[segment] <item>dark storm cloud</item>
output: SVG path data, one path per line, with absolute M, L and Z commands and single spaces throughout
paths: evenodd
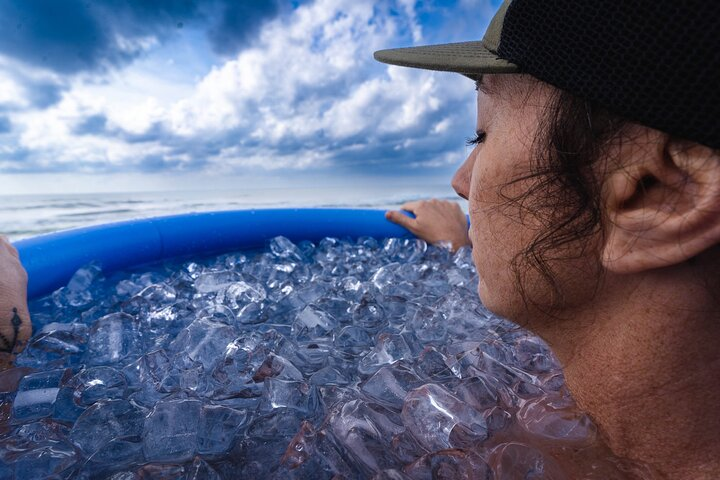
M 95 71 L 128 63 L 143 51 L 137 41 L 151 35 L 161 40 L 181 34 L 183 26 L 191 26 L 206 29 L 214 49 L 221 54 L 234 54 L 251 40 L 265 20 L 275 17 L 280 10 L 276 0 L 259 1 L 245 0 L 168 0 L 162 1 L 134 0 L 5 0 L 0 5 L 0 52 L 29 64 L 42 66 L 63 74 L 72 74 L 84 71 Z
M 252 39 L 262 25 L 264 20 L 275 16 L 279 11 L 279 5 L 277 1 L 268 0 L 264 1 L 242 1 L 226 2 L 221 8 L 220 17 L 214 28 L 209 30 L 208 34 L 215 52 L 222 55 L 233 55 Z

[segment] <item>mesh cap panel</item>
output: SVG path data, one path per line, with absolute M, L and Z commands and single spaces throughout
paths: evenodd
M 497 55 L 517 65 L 524 71 L 548 83 L 594 101 L 630 120 L 716 148 L 720 148 L 720 94 L 720 2 L 712 0 L 514 0 L 507 9 Z

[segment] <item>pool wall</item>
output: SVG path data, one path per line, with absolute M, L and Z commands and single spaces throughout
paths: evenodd
M 363 236 L 380 238 L 413 236 L 406 230 L 384 219 L 384 210 L 338 209 L 273 209 L 228 211 L 185 214 L 113 223 L 64 231 L 21 240 L 14 243 L 19 252 L 21 261 L 28 273 L 28 299 L 32 300 L 65 285 L 76 270 L 92 261 L 98 261 L 106 273 L 143 264 L 192 254 L 199 255 L 262 247 L 268 239 L 282 235 L 294 241 L 307 240 L 316 241 L 326 237 L 344 237 L 357 238 Z

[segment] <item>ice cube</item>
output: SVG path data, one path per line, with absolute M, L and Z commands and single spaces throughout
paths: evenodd
M 373 344 L 373 340 L 371 336 L 366 330 L 356 326 L 351 325 L 342 328 L 335 336 L 334 344 L 337 352 L 344 358 L 349 359 L 354 358 L 366 352 Z
M 306 463 L 310 459 L 313 454 L 313 445 L 316 434 L 315 430 L 311 423 L 307 421 L 303 421 L 301 425 L 300 430 L 296 436 L 292 439 L 280 461 L 281 464 L 291 469 L 296 469 Z
M 74 388 L 74 397 L 78 405 L 85 406 L 89 406 L 100 400 L 121 398 L 124 396 L 127 385 L 124 375 L 112 367 L 104 367 L 92 367 L 82 371 L 68 381 L 68 385 Z
M 203 365 L 205 371 L 211 371 L 225 353 L 228 346 L 237 336 L 236 331 L 230 326 L 203 318 L 199 318 L 192 322 L 187 328 L 183 330 L 171 344 L 169 350 L 187 356 L 192 362 L 198 362 Z
M 377 331 L 385 323 L 385 313 L 383 307 L 375 300 L 373 296 L 366 293 L 352 310 L 352 320 L 353 324 L 372 331 Z
M 457 396 L 470 405 L 480 410 L 484 410 L 498 405 L 499 399 L 498 389 L 503 387 L 496 382 L 493 382 L 485 376 L 467 378 L 462 380 L 456 389 Z
M 408 364 L 398 361 L 388 366 L 382 367 L 370 378 L 361 386 L 361 391 L 371 399 L 383 405 L 400 411 L 408 391 L 418 387 L 424 383 L 412 369 Z
M 439 344 L 445 340 L 447 333 L 447 318 L 443 312 L 426 306 L 421 306 L 415 312 L 413 316 L 407 323 L 407 328 L 411 329 L 422 342 L 427 343 L 431 342 L 435 344 Z
M 197 439 L 198 454 L 205 457 L 212 456 L 220 456 L 228 452 L 237 433 L 245 426 L 248 416 L 246 410 L 238 410 L 222 406 L 217 406 L 207 405 L 202 408 L 201 415 L 198 426 Z
M 166 396 L 166 393 L 160 393 L 162 380 L 165 378 L 170 368 L 170 362 L 164 351 L 158 350 L 146 354 L 124 368 L 123 373 L 127 380 L 129 390 L 131 391 L 130 398 L 135 402 L 143 406 L 151 407 L 160 399 Z
M 529 335 L 523 335 L 516 338 L 514 342 L 514 348 L 516 352 L 517 363 L 519 367 L 528 372 L 537 374 L 544 373 L 560 369 L 559 363 L 545 343 L 537 337 Z
M 3 444 L 13 456 L 21 452 L 26 452 L 42 446 L 51 445 L 56 445 L 61 446 L 67 443 L 67 435 L 69 430 L 68 426 L 46 419 L 41 420 L 19 426 L 10 436 L 4 438 Z M 1 453 L 0 456 L 5 456 Z
M 213 322 L 224 323 L 228 325 L 233 325 L 236 320 L 236 314 L 228 307 L 221 304 L 217 304 L 213 305 L 210 305 L 197 312 L 196 317 L 199 318 L 205 318 Z
M 56 399 L 52 419 L 73 425 L 80 415 L 85 411 L 85 407 L 76 403 L 75 394 L 75 387 L 62 386 L 59 391 Z
M 337 325 L 338 321 L 331 315 L 313 305 L 308 305 L 297 315 L 292 327 L 292 333 L 301 340 L 309 340 L 329 335 Z
M 345 374 L 336 368 L 328 366 L 319 370 L 312 375 L 309 380 L 310 384 L 318 386 L 337 385 L 348 385 L 350 382 L 349 376 Z
M 177 293 L 173 287 L 165 283 L 161 283 L 157 284 L 153 284 L 146 287 L 137 294 L 153 305 L 169 305 L 176 301 Z
M 306 341 L 295 344 L 289 342 L 283 345 L 280 349 L 280 353 L 286 358 L 292 362 L 305 376 L 309 376 L 323 367 L 327 366 L 332 347 L 327 337 L 321 341 Z
M 224 270 L 220 271 L 206 271 L 200 274 L 195 281 L 194 285 L 197 292 L 204 294 L 217 292 L 240 280 L 241 278 L 237 272 L 229 270 Z
M 224 292 L 224 304 L 235 311 L 241 309 L 249 303 L 258 303 L 264 301 L 267 297 L 267 293 L 265 289 L 261 284 L 254 282 L 239 281 L 228 285 Z
M 400 265 L 397 263 L 389 263 L 378 269 L 372 276 L 371 281 L 375 287 L 383 294 L 388 294 L 393 284 L 398 282 L 395 272 Z
M 331 413 L 328 419 L 332 433 L 337 442 L 343 447 L 362 470 L 365 476 L 398 465 L 398 460 L 390 448 L 390 439 L 403 431 L 403 427 L 394 423 L 387 418 L 382 409 L 377 406 L 373 407 L 360 400 L 353 400 L 344 404 L 335 412 Z
M 178 480 L 221 480 L 220 476 L 216 470 L 212 468 L 209 464 L 199 457 L 195 457 L 192 464 L 187 468 L 187 472 Z
M 158 402 L 145 421 L 143 432 L 143 450 L 147 460 L 153 462 L 169 461 L 174 462 L 182 462 L 191 459 L 197 448 L 197 441 L 198 427 L 201 414 L 202 403 L 197 400 L 189 399 L 185 400 L 171 400 Z
M 20 380 L 15 399 L 13 403 L 12 414 L 14 422 L 21 423 L 27 422 L 31 420 L 52 416 L 60 389 L 61 383 L 70 377 L 72 371 L 65 369 L 60 369 L 26 375 Z
M 396 361 L 405 359 L 409 360 L 412 359 L 412 353 L 404 336 L 400 334 L 391 334 L 383 333 L 378 336 L 376 344 L 372 351 L 365 355 L 360 361 L 358 369 L 363 374 L 372 374 L 382 366 Z
M 70 279 L 66 287 L 65 286 L 53 293 L 53 298 L 57 307 L 61 308 L 68 306 L 78 308 L 86 306 L 94 299 L 90 288 L 93 282 L 100 276 L 101 270 L 98 264 L 91 264 L 77 270 Z
M 92 407 L 88 408 L 76 421 L 70 433 L 69 438 L 82 452 L 89 456 L 116 438 L 138 436 L 142 431 L 145 412 L 126 400 L 109 400 L 95 403 Z
M 543 395 L 523 404 L 516 416 L 519 424 L 523 429 L 534 436 L 550 441 L 556 445 L 571 446 L 575 448 L 581 448 L 592 444 L 596 441 L 597 430 L 595 426 L 587 415 L 565 402 L 549 399 Z
M 265 359 L 253 376 L 253 381 L 260 382 L 268 378 L 275 378 L 283 380 L 296 381 L 303 381 L 303 374 L 288 360 L 281 356 L 273 354 L 269 354 Z
M 296 409 L 281 408 L 277 408 L 267 412 L 263 412 L 252 420 L 246 433 L 246 437 L 255 440 L 263 442 L 269 441 L 273 441 L 284 438 L 288 440 L 297 432 L 302 420 Z M 284 450 L 286 444 L 281 447 Z
M 269 246 L 271 251 L 276 257 L 286 259 L 297 261 L 303 261 L 303 255 L 300 249 L 291 241 L 287 238 L 282 236 L 278 236 L 271 239 Z
M 415 370 L 426 379 L 438 383 L 448 384 L 455 381 L 457 377 L 449 367 L 450 362 L 445 355 L 433 347 L 426 347 L 421 353 L 415 364 Z
M 101 477 L 106 478 L 113 472 L 135 465 L 144 463 L 143 445 L 139 436 L 138 435 L 115 438 L 99 448 L 95 453 L 91 455 L 83 467 L 82 473 L 91 478 L 96 478 Z
M 212 379 L 216 386 L 215 398 L 222 399 L 237 397 L 247 398 L 260 396 L 262 385 L 255 382 L 253 376 L 266 358 L 266 352 L 264 347 L 254 336 L 247 336 L 236 339 L 229 344 L 223 357 L 212 373 Z
M 78 460 L 78 455 L 70 445 L 64 444 L 57 444 L 43 446 L 20 455 L 14 462 L 14 478 L 18 479 L 51 480 L 57 478 L 68 478 L 72 473 L 73 468 Z
M 101 365 L 114 364 L 137 352 L 140 346 L 141 341 L 137 327 L 137 323 L 133 317 L 124 313 L 111 313 L 95 321 L 90 330 L 87 350 L 85 356 L 87 363 L 94 365 Z
M 467 405 L 441 386 L 433 384 L 427 384 L 408 393 L 405 399 L 401 416 L 404 424 L 422 446 L 431 451 L 452 448 L 451 435 L 456 427 L 461 427 L 463 435 L 469 435 L 478 440 L 484 440 L 487 436 L 487 425 L 482 413 Z
M 58 367 L 69 366 L 76 364 L 86 349 L 88 330 L 87 325 L 80 323 L 74 322 L 72 323 L 50 323 L 45 325 L 38 334 L 31 339 L 27 347 L 18 357 L 16 364 L 20 366 L 35 366 L 45 368 L 52 366 Z
M 317 403 L 318 401 L 316 388 L 304 382 L 292 381 L 288 381 L 272 378 L 265 379 L 265 391 L 263 397 L 263 404 L 266 409 L 271 409 L 284 408 L 293 409 L 303 413 L 309 413 L 318 407 Z

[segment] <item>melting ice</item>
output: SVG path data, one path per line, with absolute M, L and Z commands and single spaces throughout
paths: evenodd
M 66 286 L 31 305 L 36 333 L 12 369 L 0 373 L 0 478 L 106 478 L 127 480 L 145 478 L 222 479 L 246 478 L 429 479 L 622 478 L 622 467 L 596 448 L 596 430 L 588 417 L 576 409 L 564 387 L 561 370 L 544 342 L 487 311 L 476 297 L 477 278 L 467 248 L 454 254 L 419 240 L 362 238 L 356 241 L 327 238 L 316 244 L 277 237 L 261 252 L 227 254 L 203 260 L 169 262 L 155 267 L 105 276 L 96 264 L 79 270 Z M 557 458 L 574 456 L 571 468 Z

